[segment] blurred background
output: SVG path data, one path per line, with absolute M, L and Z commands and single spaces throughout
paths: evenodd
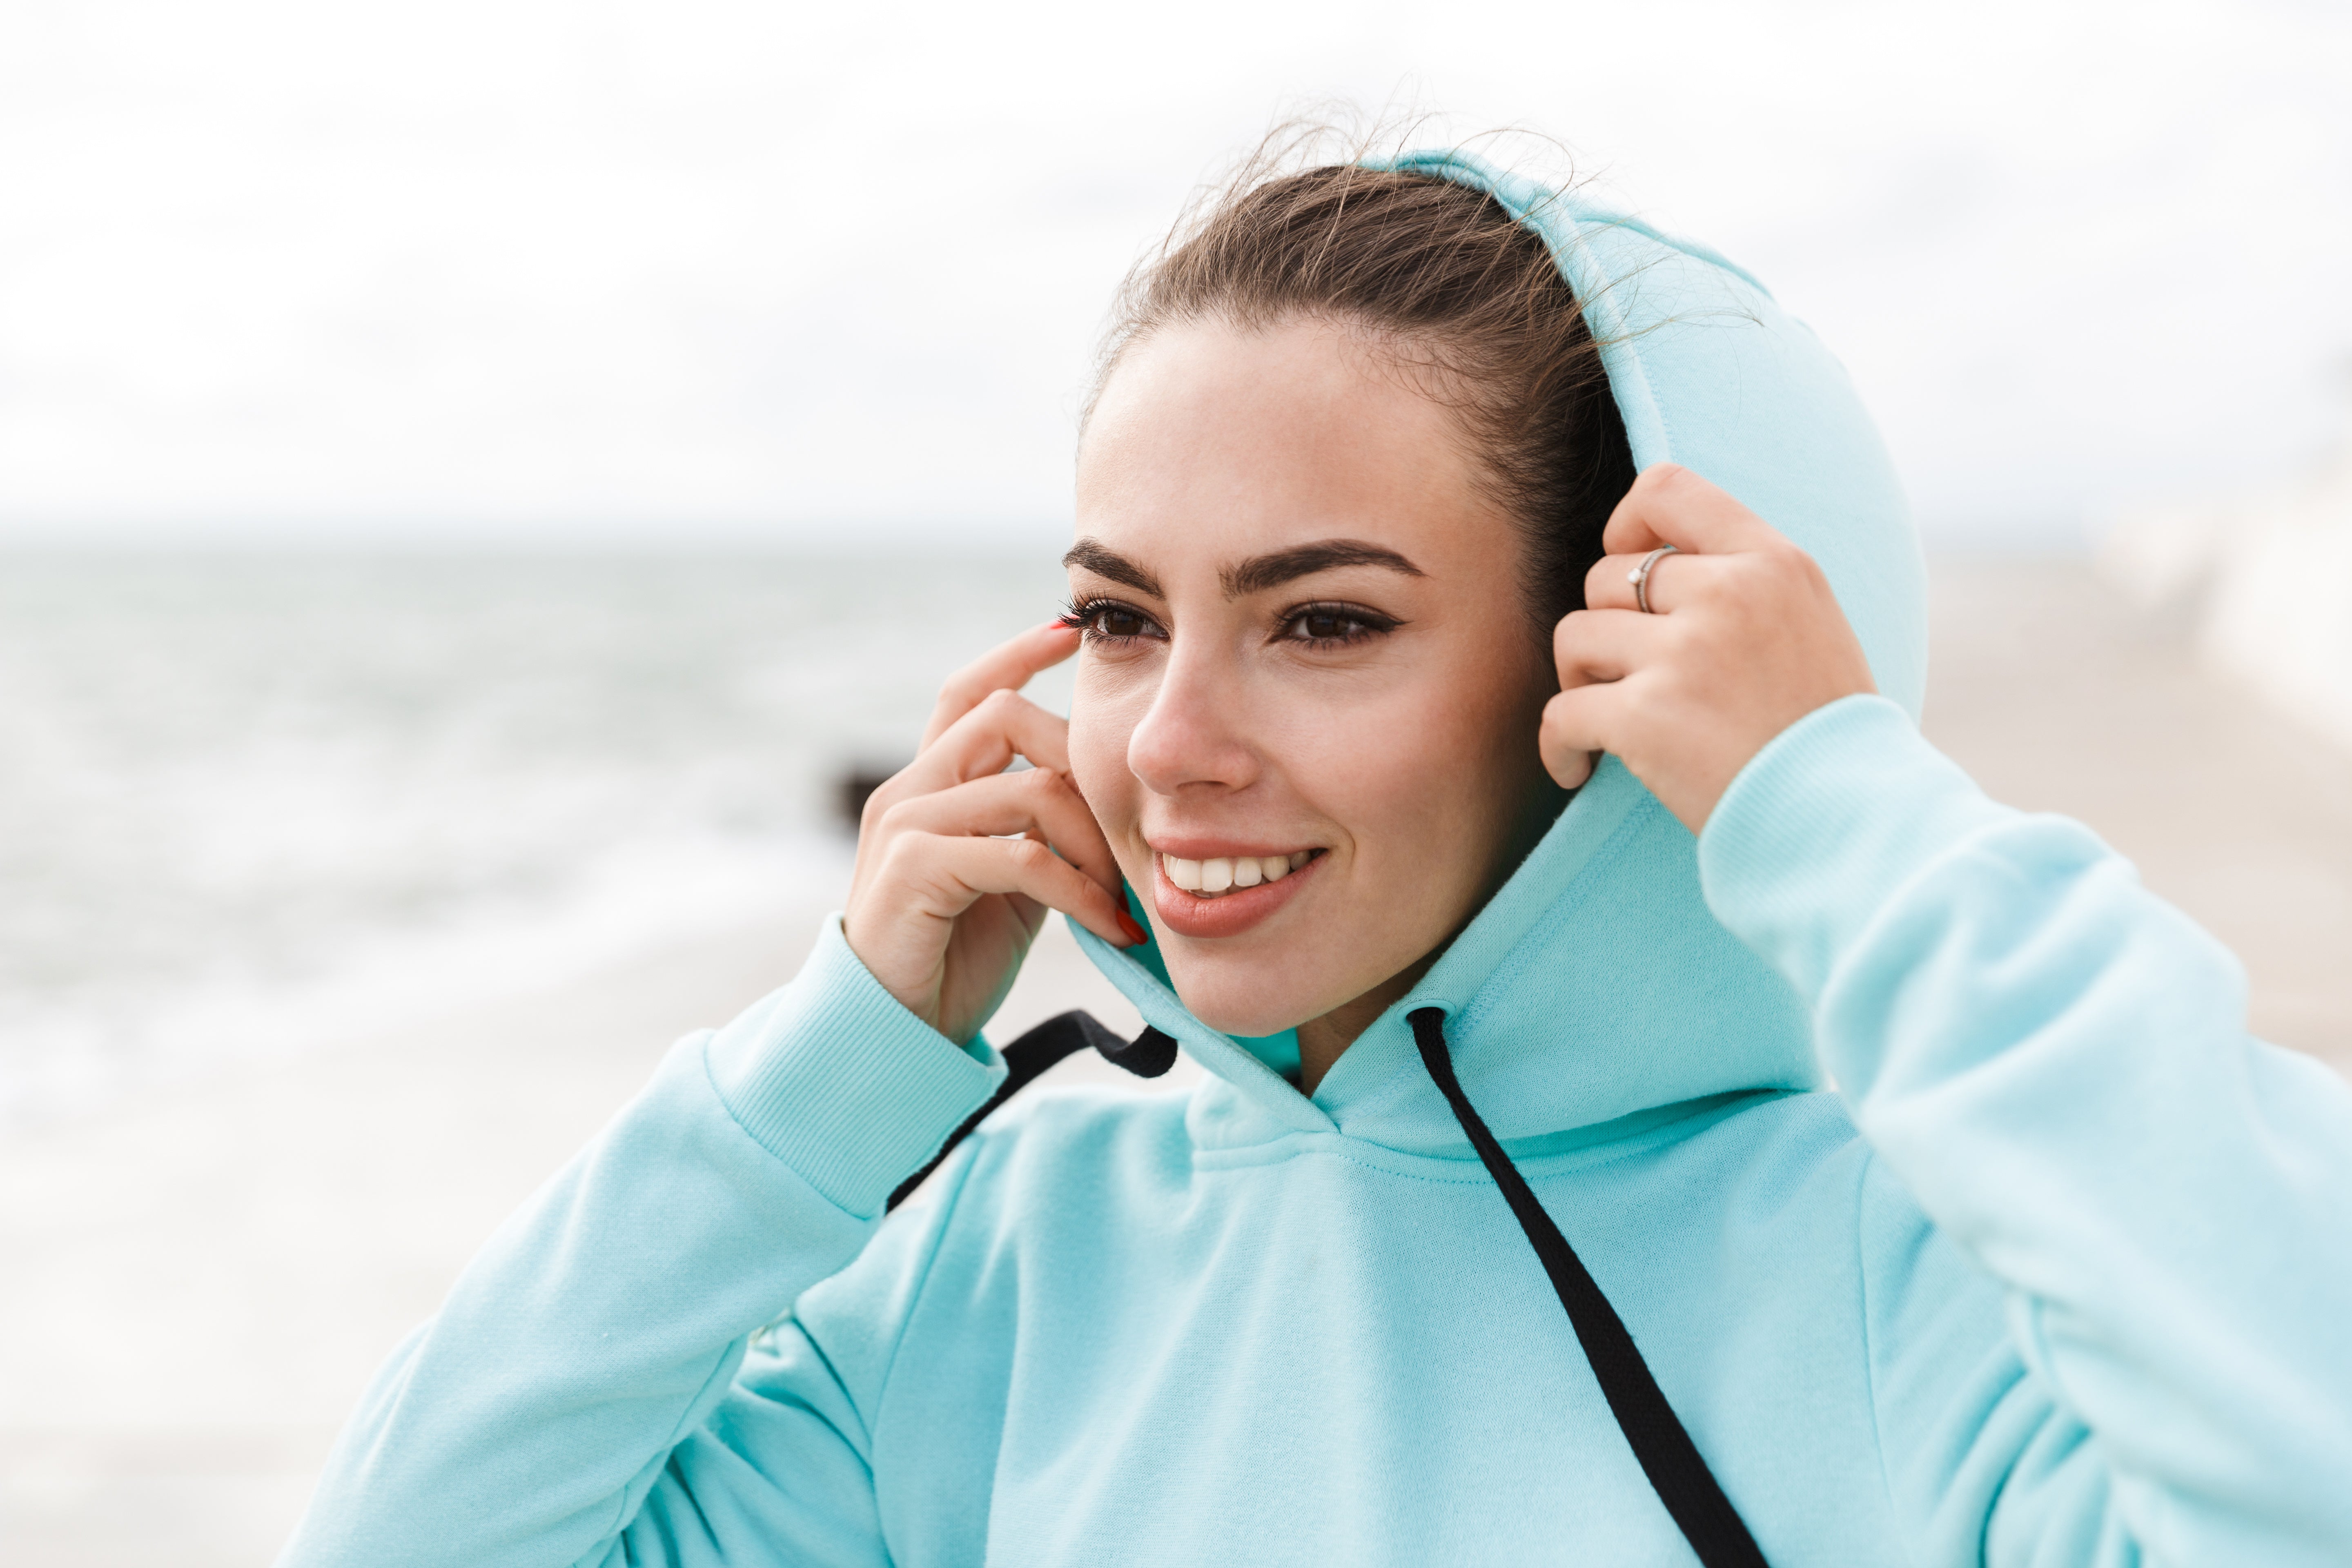
M 788 978 L 847 873 L 840 783 L 908 755 L 941 674 L 1057 605 L 1076 408 L 1111 291 L 1194 192 L 1282 117 L 1348 104 L 1373 117 L 1432 116 L 1423 139 L 1521 125 L 1621 201 L 1742 261 L 1840 353 L 1885 428 L 1932 550 L 1937 624 L 1929 731 L 2004 799 L 2084 816 L 2244 957 L 2261 1032 L 2345 1064 L 2352 1030 L 2352 13 L 2324 4 L 1575 5 L 1196 4 L 1175 9 L 424 0 L 369 8 L 254 0 L 14 0 L 0 11 L 0 1553 L 26 1564 L 264 1563 L 370 1370 L 433 1305 L 474 1244 L 631 1092 L 667 1042 Z M 1073 1004 L 1134 1025 L 1054 926 L 995 1033 Z

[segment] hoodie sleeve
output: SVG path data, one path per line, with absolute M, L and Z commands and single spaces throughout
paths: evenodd
M 1906 1225 L 1903 1194 L 1864 1191 L 1864 1263 L 1878 1410 L 1891 1489 L 1934 1563 L 2344 1564 L 2352 1537 L 2352 1089 L 2324 1066 L 2247 1037 L 2243 972 L 2226 949 L 2139 885 L 2133 868 L 2077 823 L 1996 805 L 1883 699 L 1853 697 L 1812 714 L 1769 744 L 1737 778 L 1701 836 L 1700 864 L 1709 906 L 1812 1004 L 1820 1053 L 1876 1158 L 1933 1226 Z M 1937 1304 L 1972 1295 L 1945 1259 L 1989 1275 L 2006 1294 L 2011 1346 L 1987 1360 Z
M 486 1243 L 435 1318 L 394 1352 L 341 1438 L 283 1565 L 698 1563 L 751 1560 L 831 1564 L 885 1563 L 858 1398 L 786 1315 L 803 1291 L 859 1257 L 892 1192 L 993 1091 L 1004 1070 L 984 1042 L 961 1050 L 898 1005 L 850 952 L 835 919 L 800 976 L 720 1031 L 683 1040 L 618 1119 Z M 929 1256 L 911 1215 L 887 1232 L 912 1268 Z

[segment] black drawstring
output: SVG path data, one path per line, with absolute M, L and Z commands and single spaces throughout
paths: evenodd
M 1179 1048 L 1173 1037 L 1149 1026 L 1130 1044 L 1083 1010 L 1070 1010 L 1037 1025 L 1002 1050 L 1008 1076 L 988 1100 L 954 1131 L 932 1159 L 892 1192 L 887 1206 L 894 1210 L 992 1112 L 1040 1075 L 1076 1051 L 1091 1046 L 1110 1061 L 1142 1078 L 1156 1078 L 1169 1071 L 1176 1059 Z
M 1444 1037 L 1442 1009 L 1424 1006 L 1407 1016 L 1424 1065 L 1505 1197 L 1559 1296 L 1611 1409 L 1657 1495 L 1706 1568 L 1766 1568 L 1765 1559 L 1654 1380 L 1622 1321 L 1475 1110 L 1461 1088 Z

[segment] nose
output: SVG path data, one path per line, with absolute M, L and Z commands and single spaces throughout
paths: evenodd
M 1189 647 L 1180 639 L 1172 645 L 1151 703 L 1129 736 L 1127 756 L 1129 769 L 1146 787 L 1160 795 L 1198 796 L 1245 789 L 1261 773 L 1260 756 L 1249 735 L 1239 675 L 1206 639 L 1196 639 Z

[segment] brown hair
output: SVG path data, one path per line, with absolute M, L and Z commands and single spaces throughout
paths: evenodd
M 1263 155 L 1185 221 L 1130 273 L 1118 297 L 1094 382 L 1096 396 L 1126 351 L 1168 325 L 1215 319 L 1253 332 L 1299 318 L 1321 318 L 1366 332 L 1382 354 L 1454 411 L 1484 470 L 1484 489 L 1517 525 L 1524 543 L 1522 597 L 1541 635 L 1583 602 L 1583 575 L 1602 552 L 1600 539 L 1609 513 L 1635 479 L 1626 436 L 1580 305 L 1544 240 L 1486 193 L 1433 176 L 1340 163 L 1270 174 Z

